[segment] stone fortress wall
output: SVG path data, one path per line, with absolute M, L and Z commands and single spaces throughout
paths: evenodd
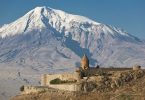
M 43 92 L 48 90 L 48 87 L 40 86 L 31 86 L 27 85 L 29 86 L 24 86 L 24 92 L 23 90 L 22 94 L 27 94 L 36 93 Z
M 62 80 L 67 80 L 76 79 L 76 77 L 74 73 L 64 73 L 62 74 L 45 74 L 41 76 L 41 81 L 42 85 L 41 83 L 42 87 L 44 85 L 50 85 L 50 81 L 55 79 L 58 78 Z
M 80 91 L 81 89 L 81 84 L 75 84 L 77 83 L 69 84 L 50 84 L 50 81 L 55 79 L 58 78 L 61 80 L 72 81 L 76 80 L 77 82 L 80 78 L 79 72 L 73 72 L 75 73 L 70 73 L 56 74 L 45 74 L 41 76 L 41 85 L 44 86 L 48 86 L 52 88 L 63 90 L 72 91 Z
M 82 87 L 82 84 L 78 84 L 74 83 L 72 84 L 61 84 L 53 85 L 49 85 L 49 87 L 56 89 L 68 91 L 81 91 Z
M 84 55 L 81 62 L 81 66 L 80 69 L 78 69 L 72 73 L 53 74 L 43 74 L 41 77 L 41 86 L 24 86 L 24 91 L 27 95 L 29 93 L 33 93 L 47 91 L 48 88 L 59 89 L 59 90 L 72 91 L 78 91 L 87 90 L 83 87 L 85 87 L 84 84 L 88 78 L 89 75 L 89 80 L 100 80 L 103 78 L 98 74 L 103 74 L 102 70 L 105 71 L 117 71 L 119 69 L 119 71 L 128 70 L 132 70 L 130 69 L 136 70 L 140 70 L 141 68 L 141 66 L 137 65 L 133 66 L 133 68 L 103 68 L 99 68 L 99 66 L 95 68 L 90 68 L 89 65 L 89 61 L 86 55 Z M 73 83 L 52 84 L 50 84 L 51 81 L 55 79 L 57 79 L 57 78 L 63 81 L 68 81 Z M 116 79 L 116 77 L 112 77 L 112 80 Z M 95 76 L 98 75 L 98 77 Z M 95 78 L 100 78 L 98 79 Z

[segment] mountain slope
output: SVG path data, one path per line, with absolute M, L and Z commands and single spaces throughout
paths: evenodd
M 18 83 L 15 88 L 18 90 L 19 86 L 23 84 L 29 84 L 33 83 L 38 84 L 39 78 L 42 73 L 53 73 L 58 72 L 71 71 L 75 69 L 76 67 L 80 66 L 80 60 L 83 54 L 86 53 L 90 60 L 90 66 L 95 66 L 98 64 L 107 67 L 111 66 L 118 67 L 129 67 L 135 64 L 139 64 L 143 66 L 145 65 L 145 46 L 141 40 L 137 38 L 118 28 L 100 23 L 94 21 L 88 18 L 82 16 L 69 14 L 60 10 L 44 7 L 37 7 L 29 12 L 17 20 L 9 24 L 5 25 L 0 28 L 0 67 L 5 73 L 5 77 L 0 77 L 1 80 L 5 80 L 1 86 L 6 85 L 9 81 Z M 5 92 L 8 92 L 6 88 L 1 87 L 2 92 L 0 91 L 1 94 L 5 94 Z M 9 77 L 6 75 L 11 75 Z
M 30 46 L 35 48 L 38 47 L 42 48 L 46 48 L 46 46 L 50 45 L 49 41 L 55 45 L 51 46 L 52 49 L 53 47 L 57 50 L 51 50 L 54 51 L 61 51 L 56 49 L 59 45 L 61 49 L 62 46 L 62 48 L 69 49 L 69 54 L 73 52 L 74 53 L 70 58 L 75 55 L 77 57 L 77 61 L 81 57 L 83 53 L 87 53 L 87 54 L 92 61 L 91 64 L 94 65 L 99 64 L 104 65 L 105 61 L 101 63 L 96 59 L 101 59 L 101 62 L 102 61 L 101 57 L 97 58 L 99 56 L 101 56 L 102 50 L 110 48 L 110 50 L 112 45 L 112 49 L 117 48 L 117 50 L 113 51 L 111 50 L 105 52 L 115 52 L 119 50 L 117 46 L 123 45 L 123 48 L 125 47 L 124 45 L 130 45 L 135 46 L 142 43 L 141 42 L 138 38 L 137 38 L 117 28 L 103 24 L 96 22 L 93 21 L 87 18 L 82 16 L 69 14 L 60 10 L 56 10 L 51 8 L 43 7 L 36 7 L 36 8 L 32 10 L 22 17 L 14 22 L 10 24 L 6 25 L 1 28 L 0 27 L 1 44 L 5 45 L 0 47 L 2 48 L 10 48 L 10 45 L 12 45 L 13 49 L 17 49 L 14 51 L 8 50 L 8 52 L 7 53 L 5 49 L 6 55 L 9 55 L 9 57 L 5 57 L 5 54 L 1 53 L 1 62 L 6 61 L 11 58 L 13 59 L 17 59 L 18 57 L 17 53 L 19 54 L 24 53 L 22 49 Z M 66 57 L 67 58 L 65 53 L 66 51 L 57 54 L 62 55 L 61 59 Z M 8 44 L 8 47 L 5 47 L 6 44 Z M 5 59 L 3 60 L 3 56 Z M 21 45 L 21 47 L 18 46 Z M 49 51 L 48 54 L 50 54 Z M 30 50 L 25 50 L 28 51 Z M 21 55 L 24 56 L 23 54 Z M 107 55 L 109 54 L 104 54 Z M 30 57 L 25 57 L 28 58 Z

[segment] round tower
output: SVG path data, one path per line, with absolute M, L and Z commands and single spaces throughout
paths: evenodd
M 90 69 L 89 68 L 89 62 L 88 57 L 84 54 L 83 58 L 82 56 L 81 64 L 81 68 L 84 70 Z
M 141 66 L 136 64 L 136 65 L 133 66 L 133 70 L 140 70 L 141 68 Z

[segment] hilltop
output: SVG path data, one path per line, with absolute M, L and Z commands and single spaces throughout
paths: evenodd
M 123 75 L 121 79 L 123 80 L 118 83 L 114 83 L 117 85 L 113 87 L 108 87 L 106 83 L 109 81 L 104 79 L 101 81 L 100 86 L 98 86 L 97 90 L 94 90 L 90 92 L 73 92 L 63 91 L 55 89 L 51 89 L 48 91 L 40 93 L 25 94 L 19 95 L 11 99 L 12 100 L 49 100 L 70 100 L 141 100 L 145 99 L 145 86 L 144 88 L 145 82 L 145 70 L 133 71 L 126 69 L 106 69 L 108 70 L 103 69 L 101 70 L 105 70 L 106 73 L 113 74 L 115 74 L 110 77 L 116 77 L 116 75 L 120 75 L 120 73 Z M 133 78 L 131 79 L 132 76 L 130 75 L 133 75 Z M 95 80 L 98 81 L 100 80 Z

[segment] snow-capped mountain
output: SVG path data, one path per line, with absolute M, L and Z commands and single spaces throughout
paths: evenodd
M 139 64 L 145 67 L 145 46 L 141 40 L 124 31 L 121 29 L 108 25 L 96 22 L 88 18 L 81 16 L 77 15 L 69 14 L 63 11 L 45 7 L 37 7 L 29 12 L 17 20 L 9 24 L 5 25 L 0 28 L 0 68 L 4 73 L 6 78 L 0 77 L 1 81 L 3 79 L 8 83 L 12 82 L 17 86 L 24 84 L 37 83 L 38 85 L 39 76 L 36 76 L 48 72 L 52 73 L 58 71 L 56 72 L 70 71 L 74 69 L 79 66 L 80 59 L 84 53 L 89 57 L 90 61 L 90 66 L 95 66 L 98 64 L 102 66 L 108 67 L 112 66 L 117 67 L 130 67 L 135 64 Z M 8 92 L 6 88 L 0 87 L 4 91 Z M 0 83 L 2 87 L 6 84 Z M 6 93 L 0 91 L 1 95 L 2 94 Z
M 25 60 L 25 64 L 27 63 L 26 59 L 32 60 L 37 63 L 40 62 L 48 67 L 61 66 L 68 66 L 73 67 L 77 66 L 74 63 L 79 61 L 84 52 L 88 55 L 91 61 L 91 65 L 96 66 L 94 65 L 99 64 L 109 66 L 115 66 L 113 65 L 122 66 L 130 66 L 136 62 L 126 62 L 126 60 L 133 59 L 141 59 L 141 57 L 134 52 L 139 52 L 134 48 L 141 45 L 141 41 L 137 38 L 118 28 L 96 22 L 87 18 L 82 16 L 69 14 L 60 10 L 44 7 L 37 7 L 30 11 L 25 15 L 17 20 L 0 28 L 0 34 L 1 40 L 0 38 L 1 48 L 2 49 L 0 57 L 1 62 L 6 62 L 10 61 L 18 63 L 21 59 Z M 130 53 L 126 55 L 124 55 L 126 59 L 119 59 L 122 53 Z M 110 57 L 111 61 L 107 62 Z M 131 51 L 134 53 L 130 55 Z M 44 51 L 40 49 L 46 49 Z M 34 52 L 31 55 L 30 52 Z M 68 64 L 63 65 L 67 62 Z M 116 56 L 113 58 L 111 57 Z

